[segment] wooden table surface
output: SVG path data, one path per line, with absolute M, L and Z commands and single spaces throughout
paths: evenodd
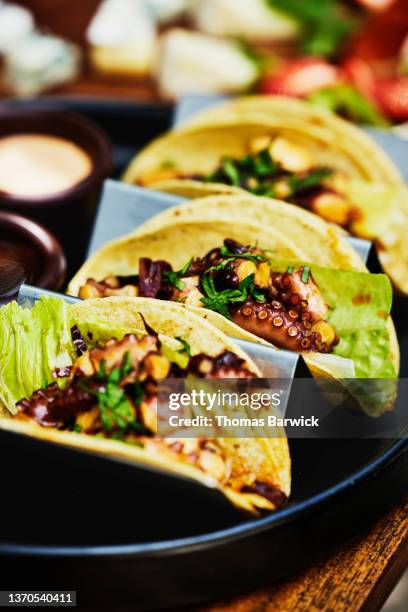
M 363 610 L 370 612 L 375 612 L 381 608 L 408 565 L 408 500 L 386 515 L 365 535 L 347 545 L 328 559 L 287 580 L 278 582 L 268 587 L 243 595 L 196 608 L 196 612 L 259 612 L 263 611 L 294 612 L 311 612 L 315 611 L 352 612 Z

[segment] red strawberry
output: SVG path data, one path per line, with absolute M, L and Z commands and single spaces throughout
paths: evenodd
M 338 69 L 322 59 L 313 57 L 305 57 L 294 61 L 286 62 L 277 73 L 265 76 L 260 85 L 260 90 L 264 93 L 285 95 L 295 97 L 303 97 L 319 89 L 331 86 L 338 82 L 339 74 Z
M 384 113 L 393 119 L 402 120 L 408 120 L 408 76 L 396 76 L 390 78 L 378 80 L 376 84 L 376 95 L 378 102 L 382 108 Z

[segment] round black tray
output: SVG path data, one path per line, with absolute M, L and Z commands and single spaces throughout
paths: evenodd
M 143 609 L 174 607 L 237 593 L 291 574 L 321 558 L 356 533 L 360 533 L 406 493 L 408 476 L 408 441 L 404 439 L 291 440 L 293 491 L 289 505 L 285 509 L 260 519 L 248 519 L 233 509 L 222 497 L 204 488 L 82 453 L 2 432 L 0 436 L 0 458 L 2 486 L 2 517 L 0 523 L 0 572 L 3 589 L 77 590 L 79 606 Z M 408 300 L 397 298 L 394 309 L 402 356 L 401 376 L 408 376 L 408 330 L 405 316 Z

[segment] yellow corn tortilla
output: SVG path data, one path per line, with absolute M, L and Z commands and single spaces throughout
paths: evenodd
M 221 198 L 213 197 L 171 208 L 149 221 L 132 234 L 106 244 L 86 262 L 71 281 L 67 292 L 76 296 L 89 277 L 99 281 L 111 275 L 131 275 L 138 272 L 140 258 L 144 257 L 169 261 L 175 269 L 181 268 L 190 257 L 202 255 L 221 244 L 228 237 L 244 244 L 258 244 L 271 252 L 271 258 L 296 260 L 330 268 L 338 268 L 360 271 L 368 271 L 361 259 L 348 243 L 330 226 L 316 217 L 290 205 L 277 203 L 267 199 L 261 200 L 246 195 Z M 204 308 L 181 305 L 206 319 L 230 336 L 264 344 L 268 343 L 238 326 L 218 313 Z M 306 353 L 305 358 L 313 374 L 338 377 L 337 366 L 331 356 Z M 397 372 L 399 368 L 399 347 L 391 317 L 388 322 L 391 351 L 390 358 Z M 234 215 L 240 222 L 232 223 L 225 217 L 224 209 L 234 210 Z M 349 369 L 344 362 L 343 377 L 351 378 L 355 376 L 351 363 Z M 173 303 L 166 303 L 170 309 Z
M 205 175 L 213 171 L 223 157 L 241 157 L 247 153 L 248 142 L 254 137 L 271 136 L 280 136 L 306 149 L 312 156 L 316 164 L 330 167 L 343 173 L 353 183 L 376 183 L 381 191 L 387 192 L 388 205 L 381 209 L 381 194 L 377 198 L 378 204 L 372 208 L 373 212 L 368 219 L 366 205 L 361 207 L 362 222 L 355 225 L 360 237 L 375 237 L 380 260 L 384 269 L 390 276 L 396 288 L 408 294 L 408 244 L 405 238 L 408 231 L 408 191 L 398 169 L 385 153 L 370 137 L 357 127 L 323 109 L 317 110 L 307 103 L 299 100 L 269 96 L 254 96 L 218 105 L 193 117 L 182 127 L 174 130 L 156 140 L 142 151 L 130 164 L 123 177 L 126 182 L 139 184 L 155 189 L 192 198 L 215 194 L 223 195 L 243 192 L 240 188 L 222 184 L 174 177 L 174 170 L 187 177 L 194 174 Z M 358 210 L 363 189 L 354 189 L 353 184 L 348 196 Z
M 42 427 L 34 423 L 13 418 L 3 407 L 0 411 L 0 429 L 94 453 L 102 454 L 118 460 L 144 467 L 161 470 L 197 481 L 206 486 L 217 488 L 242 510 L 256 514 L 260 510 L 274 510 L 274 504 L 258 494 L 238 491 L 238 485 L 251 485 L 257 480 L 273 484 L 289 497 L 291 484 L 289 446 L 283 430 L 279 430 L 279 438 L 223 439 L 214 442 L 220 444 L 232 460 L 231 476 L 227 483 L 219 482 L 209 475 L 179 458 L 153 438 L 147 441 L 144 448 L 88 435 Z M 69 306 L 70 315 L 83 334 L 92 331 L 98 339 L 119 338 L 127 333 L 146 334 L 141 314 L 147 323 L 158 332 L 162 341 L 167 344 L 177 343 L 176 337 L 180 336 L 190 344 L 192 354 L 204 353 L 214 356 L 225 350 L 230 350 L 245 360 L 247 367 L 259 377 L 260 373 L 254 362 L 229 338 L 205 320 L 177 304 L 169 304 L 143 298 L 131 298 L 114 297 L 110 298 L 89 300 Z

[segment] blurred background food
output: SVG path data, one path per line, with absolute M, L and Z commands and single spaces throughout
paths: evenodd
M 126 98 L 153 102 L 172 101 L 187 93 L 237 94 L 252 91 L 308 98 L 314 104 L 330 108 L 360 123 L 383 126 L 408 121 L 408 2 L 404 0 L 245 0 L 12 0 L 0 0 L 0 39 L 1 71 L 0 93 L 4 96 L 35 96 L 51 93 L 90 95 Z

